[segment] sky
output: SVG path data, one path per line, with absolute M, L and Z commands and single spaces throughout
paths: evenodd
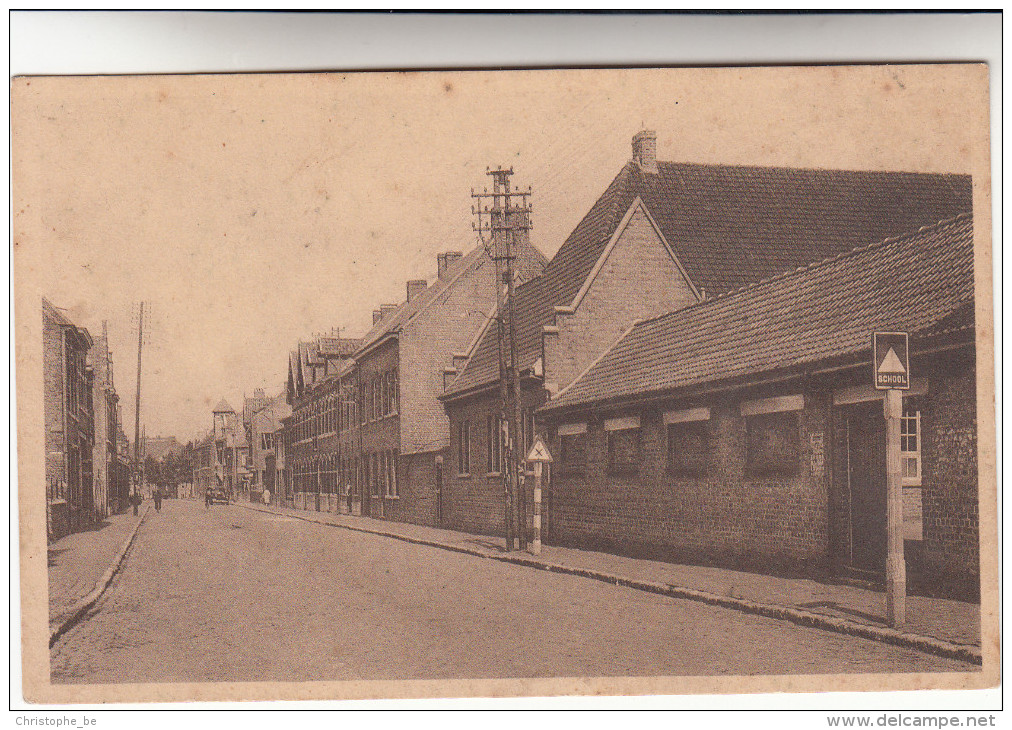
M 819 69 L 711 69 L 148 76 L 19 79 L 13 84 L 14 279 L 18 298 L 45 296 L 94 334 L 107 322 L 127 432 L 132 436 L 137 336 L 132 314 L 142 299 L 153 309 L 142 374 L 142 421 L 148 434 L 193 439 L 211 426 L 211 408 L 224 396 L 236 410 L 255 388 L 281 393 L 287 370 L 287 353 L 300 340 L 338 327 L 346 336 L 361 336 L 380 304 L 402 302 L 407 279 L 435 278 L 437 252 L 473 248 L 470 191 L 489 184 L 486 167 L 512 166 L 514 186 L 532 187 L 532 242 L 550 257 L 630 157 L 630 138 L 643 127 L 657 130 L 659 159 L 671 161 L 966 173 L 987 161 L 974 158 L 975 100 L 966 98 L 963 67 L 827 67 Z M 39 316 L 22 306 L 15 318 Z

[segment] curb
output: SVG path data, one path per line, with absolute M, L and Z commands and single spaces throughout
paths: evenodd
M 100 578 L 91 592 L 71 606 L 56 623 L 50 625 L 49 648 L 53 646 L 59 638 L 79 622 L 95 604 L 109 586 L 121 567 L 127 553 L 132 544 L 141 525 L 146 518 L 150 509 L 148 505 L 113 560 L 112 564 Z
M 363 527 L 339 524 L 301 515 L 294 511 L 277 511 L 239 503 L 239 506 L 255 511 L 286 516 L 316 524 L 392 538 L 401 541 L 552 572 L 577 576 L 651 593 L 695 601 L 774 619 L 789 621 L 799 625 L 872 640 L 977 665 L 982 665 L 982 649 L 973 645 L 959 644 L 932 637 L 909 633 L 886 627 L 880 627 L 794 608 L 719 595 L 711 592 L 670 584 L 625 577 L 591 569 L 579 568 L 528 557 L 508 554 L 498 555 L 486 553 L 478 549 Z

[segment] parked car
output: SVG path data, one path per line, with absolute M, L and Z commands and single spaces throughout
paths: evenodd
M 213 490 L 212 495 L 212 503 L 218 503 L 229 504 L 229 498 L 227 492 L 223 489 L 218 489 Z

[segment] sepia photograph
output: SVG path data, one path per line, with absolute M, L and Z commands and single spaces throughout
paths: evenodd
M 11 88 L 14 324 L 17 348 L 17 440 L 23 690 L 30 703 L 665 694 L 984 688 L 998 683 L 998 560 L 987 66 L 966 64 L 14 77 Z

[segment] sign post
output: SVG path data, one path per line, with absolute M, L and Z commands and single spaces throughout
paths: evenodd
M 544 463 L 552 463 L 552 458 L 546 446 L 539 436 L 536 440 L 527 456 L 527 461 L 532 463 L 535 477 L 535 483 L 533 493 L 533 531 L 532 540 L 529 546 L 530 554 L 539 555 L 541 551 L 541 512 L 542 490 L 542 477 Z
M 899 332 L 873 333 L 874 386 L 878 389 L 885 390 L 884 409 L 886 428 L 887 555 L 886 568 L 887 596 L 887 618 L 891 627 L 900 628 L 905 622 L 906 575 L 904 550 L 902 484 L 900 443 L 902 408 L 902 391 L 908 389 L 910 385 L 908 334 Z

